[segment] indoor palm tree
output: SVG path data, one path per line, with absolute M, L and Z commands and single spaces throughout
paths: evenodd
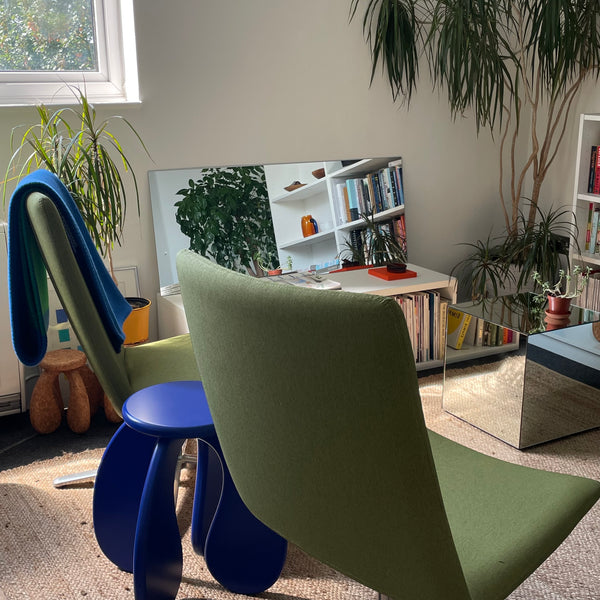
M 472 111 L 478 129 L 486 127 L 500 138 L 500 173 L 499 194 L 509 235 L 517 235 L 525 183 L 530 173 L 532 183 L 526 224 L 533 227 L 542 184 L 562 142 L 575 99 L 584 82 L 600 74 L 600 1 L 593 0 L 351 0 L 350 17 L 354 18 L 359 5 L 364 4 L 363 30 L 370 45 L 372 56 L 372 80 L 379 66 L 386 71 L 394 98 L 402 98 L 409 102 L 417 86 L 420 65 L 427 64 L 434 87 L 446 93 L 452 115 L 456 117 L 468 109 Z M 522 164 L 518 162 L 518 137 L 525 120 L 529 120 L 527 152 Z M 505 197 L 508 187 L 510 200 Z
M 14 128 L 11 137 L 11 149 L 13 153 L 6 170 L 3 195 L 5 201 L 9 183 L 18 180 L 35 169 L 44 168 L 56 174 L 65 185 L 75 200 L 88 230 L 97 248 L 108 261 L 109 269 L 114 279 L 112 252 L 115 243 L 121 243 L 127 205 L 126 182 L 128 178 L 133 182 L 139 215 L 139 195 L 137 179 L 121 143 L 109 127 L 114 120 L 122 121 L 137 139 L 141 147 L 148 153 L 139 135 L 129 121 L 117 115 L 101 121 L 97 119 L 95 110 L 83 92 L 76 90 L 77 106 L 56 109 L 52 111 L 44 105 L 36 106 L 40 122 L 32 125 Z

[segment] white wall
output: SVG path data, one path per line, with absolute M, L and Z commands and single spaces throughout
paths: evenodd
M 361 31 L 360 19 L 348 24 L 349 0 L 251 0 L 135 0 L 135 11 L 142 105 L 102 108 L 101 114 L 121 113 L 134 123 L 152 153 L 153 163 L 140 153 L 135 159 L 136 172 L 141 180 L 142 203 L 140 220 L 131 206 L 126 227 L 126 244 L 114 253 L 117 266 L 138 264 L 143 295 L 153 298 L 159 288 L 147 174 L 152 169 L 310 161 L 400 154 L 404 158 L 410 262 L 446 272 L 468 251 L 458 243 L 486 237 L 494 223 L 503 227 L 497 192 L 497 150 L 486 132 L 477 137 L 473 120 L 467 117 L 452 123 L 445 101 L 432 94 L 425 78 L 409 109 L 393 103 L 385 80 L 379 76 L 369 88 L 370 55 Z M 0 109 L 0 162 L 6 165 L 10 130 L 17 123 L 36 121 L 33 109 Z

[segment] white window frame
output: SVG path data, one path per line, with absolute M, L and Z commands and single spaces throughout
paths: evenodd
M 93 0 L 94 4 L 98 61 L 98 72 L 63 72 L 0 72 L 0 106 L 17 106 L 43 104 L 49 105 L 56 104 L 73 103 L 77 100 L 72 88 L 81 89 L 92 103 L 103 103 L 140 102 L 133 11 L 133 0 Z

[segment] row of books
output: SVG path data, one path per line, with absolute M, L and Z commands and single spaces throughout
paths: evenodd
M 591 148 L 591 152 L 588 183 L 588 193 L 600 194 L 600 154 L 599 150 L 600 146 L 594 145 Z
M 402 160 L 398 159 L 389 163 L 387 167 L 358 178 L 352 178 L 334 183 L 337 225 L 347 223 L 360 219 L 361 214 L 375 214 L 396 207 L 404 205 L 404 198 L 402 168 Z
M 400 245 L 406 256 L 407 252 L 406 232 L 405 217 L 403 213 L 396 218 L 381 222 L 376 224 L 377 228 L 383 233 L 393 235 Z M 356 255 L 360 254 L 364 252 L 367 265 L 370 259 L 366 250 L 371 244 L 372 231 L 365 229 L 357 228 L 349 232 L 349 241 L 353 248 Z
M 460 349 L 464 346 L 475 347 L 483 347 L 500 346 L 518 341 L 514 338 L 519 334 L 512 330 L 465 313 L 454 308 L 449 308 L 447 320 L 447 345 L 456 349 Z
M 578 306 L 600 312 L 600 272 L 592 272 L 589 277 L 588 284 L 585 288 L 580 297 L 574 300 L 574 303 Z
M 405 317 L 415 359 L 417 363 L 443 359 L 445 351 L 445 337 L 446 321 L 449 301 L 441 296 L 436 290 L 428 292 L 418 292 L 396 296 L 396 300 L 402 309 Z
M 587 226 L 585 244 L 585 252 L 592 254 L 600 253 L 600 206 L 592 202 L 589 205 Z

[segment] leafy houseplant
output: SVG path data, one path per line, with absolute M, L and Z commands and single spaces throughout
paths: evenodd
M 520 205 L 528 175 L 532 182 L 529 209 L 525 219 L 526 227 L 534 227 L 541 187 L 565 134 L 575 100 L 584 82 L 600 76 L 600 1 L 592 0 L 496 0 L 467 2 L 459 0 L 351 0 L 350 19 L 354 18 L 360 3 L 366 4 L 362 27 L 371 48 L 372 64 L 371 81 L 379 64 L 386 72 L 394 98 L 403 97 L 408 103 L 417 86 L 421 57 L 427 63 L 434 88 L 446 93 L 452 116 L 460 116 L 468 109 L 473 110 L 477 131 L 484 127 L 500 135 L 499 193 L 508 236 L 517 236 L 522 212 Z M 521 165 L 517 163 L 520 130 L 528 118 L 528 152 Z M 510 202 L 505 201 L 505 174 L 507 164 L 510 184 Z
M 591 271 L 590 267 L 583 269 L 578 265 L 573 268 L 572 272 L 563 270 L 559 270 L 558 280 L 553 284 L 543 280 L 539 273 L 534 272 L 532 276 L 537 285 L 541 287 L 540 297 L 548 300 L 548 309 L 546 312 L 546 322 L 549 328 L 552 329 L 564 326 L 570 313 L 570 308 L 571 300 L 580 295 L 588 284 Z
M 346 241 L 346 247 L 342 254 L 342 258 L 346 257 L 347 261 L 361 265 L 369 265 L 380 266 L 389 264 L 406 262 L 406 253 L 402 241 L 397 239 L 393 232 L 384 224 L 376 222 L 372 214 L 361 214 L 363 222 L 362 229 L 351 232 L 350 239 Z
M 60 108 L 53 112 L 44 105 L 36 106 L 40 122 L 26 127 L 22 134 L 17 134 L 24 126 L 13 129 L 11 136 L 11 147 L 12 155 L 7 168 L 4 182 L 3 197 L 5 202 L 9 183 L 18 180 L 35 169 L 44 168 L 56 174 L 67 187 L 79 209 L 88 230 L 97 248 L 108 261 L 111 274 L 115 278 L 111 252 L 116 242 L 120 245 L 127 207 L 127 195 L 125 182 L 129 178 L 134 184 L 138 215 L 139 211 L 139 194 L 136 176 L 121 143 L 110 127 L 113 121 L 118 120 L 124 123 L 137 139 L 141 147 L 149 154 L 139 135 L 130 122 L 120 116 L 113 116 L 99 122 L 95 110 L 83 92 L 76 90 L 77 103 L 75 107 Z
M 22 127 L 14 128 L 11 135 L 11 156 L 4 179 L 3 198 L 5 202 L 8 184 L 18 180 L 35 169 L 43 168 L 55 173 L 69 190 L 97 249 L 107 259 L 109 271 L 116 282 L 112 257 L 112 251 L 115 243 L 121 243 L 127 207 L 126 180 L 132 180 L 134 187 L 138 213 L 140 209 L 137 179 L 121 143 L 111 128 L 111 124 L 117 120 L 123 122 L 137 140 L 144 151 L 148 154 L 146 147 L 132 124 L 120 115 L 98 121 L 95 110 L 83 92 L 75 90 L 76 106 L 57 109 L 53 112 L 43 104 L 36 107 L 40 122 L 26 127 L 22 134 L 17 134 Z M 127 298 L 134 311 L 124 323 L 125 343 L 132 344 L 147 340 L 148 333 L 150 302 L 147 298 Z
M 537 206 L 536 211 L 538 218 L 532 227 L 528 223 L 528 217 L 521 212 L 517 229 L 514 235 L 508 234 L 466 245 L 473 248 L 473 252 L 453 268 L 452 273 L 459 272 L 469 284 L 469 290 L 473 299 L 484 297 L 491 294 L 497 296 L 502 289 L 514 285 L 519 291 L 530 281 L 534 271 L 538 271 L 544 280 L 552 280 L 557 277 L 560 269 L 569 264 L 567 250 L 570 242 L 577 246 L 577 227 L 573 228 L 571 217 L 575 223 L 574 214 L 570 210 L 550 208 L 546 211 Z
M 532 276 L 534 280 L 541 288 L 541 294 L 545 296 L 560 298 L 571 299 L 580 295 L 588 284 L 591 271 L 590 266 L 583 269 L 577 264 L 571 272 L 560 269 L 558 275 L 558 280 L 553 284 L 543 280 L 541 276 L 538 272 L 534 272 Z
M 243 270 L 255 276 L 262 276 L 264 267 L 278 264 L 277 251 L 265 178 L 264 169 L 258 166 L 247 167 L 211 168 L 203 169 L 201 178 L 197 181 L 189 180 L 187 187 L 176 192 L 183 198 L 174 204 L 177 208 L 176 219 L 183 234 L 190 238 L 190 249 L 214 259 L 217 263 L 230 269 Z

